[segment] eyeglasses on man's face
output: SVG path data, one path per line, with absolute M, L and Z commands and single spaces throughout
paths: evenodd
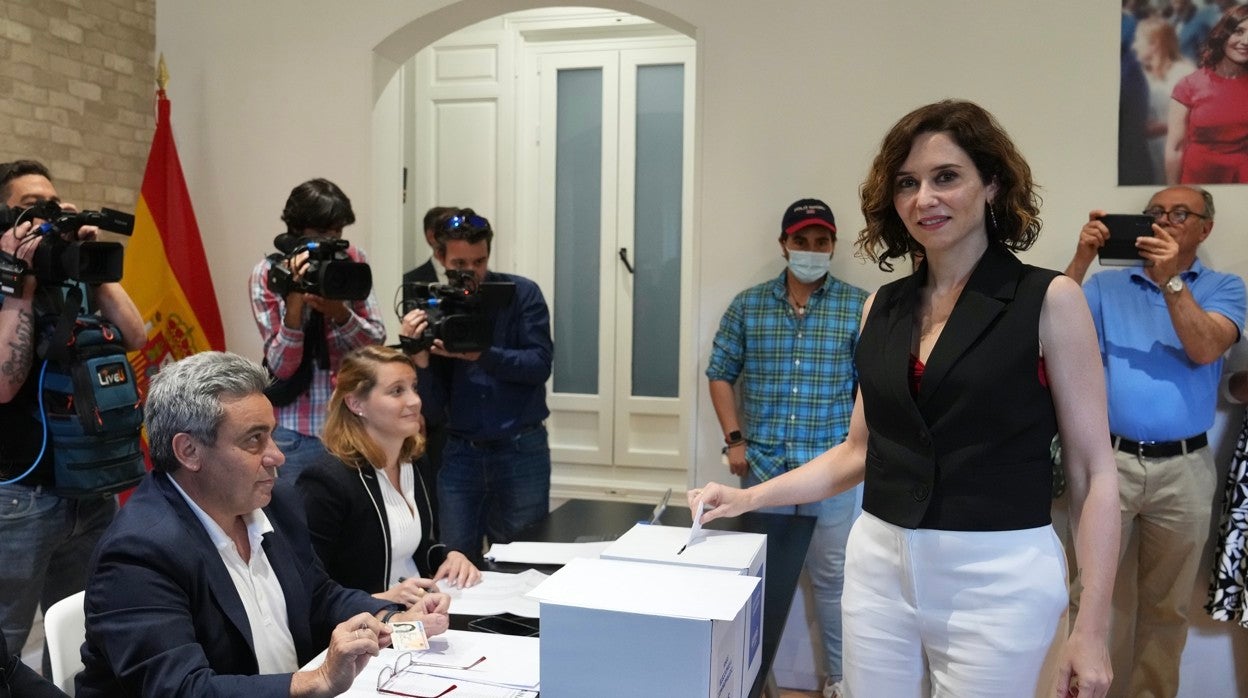
M 1143 215 L 1151 216 L 1155 222 L 1159 224 L 1167 220 L 1174 225 L 1181 225 L 1186 222 L 1189 218 L 1193 217 L 1201 219 L 1209 219 L 1206 215 L 1194 212 L 1184 207 L 1179 207 L 1169 210 L 1158 207 L 1152 207 L 1143 211 Z

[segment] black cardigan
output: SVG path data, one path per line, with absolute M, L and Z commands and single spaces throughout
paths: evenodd
M 330 577 L 345 587 L 361 589 L 370 593 L 382 592 L 389 588 L 390 570 L 390 533 L 377 472 L 372 467 L 351 468 L 332 455 L 327 455 L 300 472 L 296 487 L 303 495 L 313 547 Z M 431 516 L 431 497 L 418 471 L 415 475 L 415 499 L 422 526 L 422 541 L 412 556 L 421 575 L 427 578 L 436 572 L 450 550 L 436 540 L 436 531 Z

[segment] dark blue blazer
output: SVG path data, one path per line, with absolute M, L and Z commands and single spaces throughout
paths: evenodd
M 204 528 L 166 475 L 154 471 L 142 482 L 101 539 L 92 557 L 85 601 L 87 638 L 81 651 L 85 667 L 77 679 L 77 696 L 84 698 L 103 696 L 289 696 L 291 674 L 259 676 L 249 622 L 230 575 Z M 277 487 L 272 502 L 263 509 L 275 530 L 264 538 L 263 547 L 284 591 L 290 629 L 301 666 L 323 651 L 334 626 L 359 612 L 377 612 L 391 605 L 361 591 L 344 589 L 326 575 L 311 548 L 301 501 Z

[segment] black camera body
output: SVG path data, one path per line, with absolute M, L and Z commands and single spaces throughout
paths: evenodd
M 283 296 L 293 292 L 307 293 L 334 300 L 348 300 L 357 301 L 367 298 L 372 288 L 371 270 L 368 264 L 354 261 L 348 254 L 349 242 L 342 239 L 320 239 L 296 236 L 290 233 L 282 233 L 275 238 L 274 243 L 279 252 L 268 256 L 271 265 L 266 278 L 267 287 L 274 293 Z M 308 253 L 306 269 L 301 278 L 296 280 L 290 267 L 294 257 L 303 252 Z
M 41 236 L 32 258 L 31 270 L 42 283 L 61 284 L 71 280 L 94 284 L 120 281 L 123 274 L 124 246 L 115 242 L 77 240 L 77 232 L 81 227 L 90 225 L 119 234 L 132 235 L 135 216 L 106 208 L 96 211 L 65 211 L 55 201 L 45 200 L 25 209 L 0 206 L 0 232 L 27 220 L 43 219 L 43 223 L 31 229 L 31 234 Z
M 493 337 L 493 311 L 509 306 L 515 296 L 515 284 L 511 282 L 490 282 L 478 283 L 472 272 L 447 269 L 448 283 L 409 283 L 404 285 L 404 300 L 401 316 L 412 309 L 419 308 L 425 310 L 428 316 L 428 325 L 419 338 L 400 337 L 401 348 L 408 353 L 417 353 L 431 347 L 439 338 L 447 352 L 462 353 L 483 351 L 491 346 Z

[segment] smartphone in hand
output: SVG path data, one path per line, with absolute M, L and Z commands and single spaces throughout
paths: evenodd
M 1132 266 L 1139 265 L 1146 266 L 1151 263 L 1141 258 L 1134 241 L 1141 236 L 1153 236 L 1152 225 L 1154 221 L 1152 216 L 1140 214 L 1107 214 L 1099 219 L 1108 229 L 1109 237 L 1098 252 L 1100 264 L 1108 266 Z

